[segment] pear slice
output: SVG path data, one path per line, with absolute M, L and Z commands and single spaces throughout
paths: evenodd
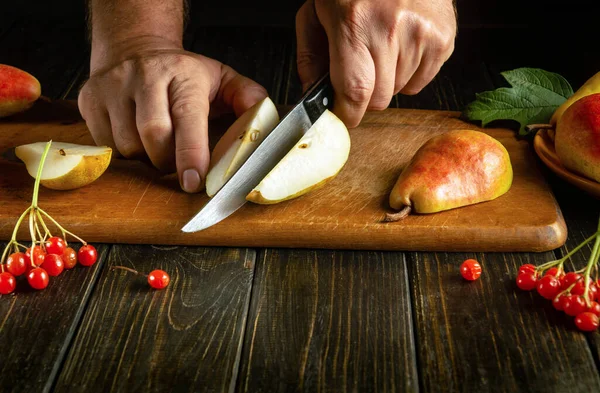
M 48 188 L 58 190 L 68 190 L 82 187 L 94 181 L 102 175 L 109 166 L 112 154 L 112 148 L 105 146 L 95 146 L 58 142 L 52 142 L 45 161 L 40 180 L 40 184 Z M 35 179 L 41 158 L 47 142 L 37 142 L 16 147 L 15 155 L 25 163 L 28 173 Z
M 342 121 L 327 109 L 289 152 L 284 157 L 246 197 L 247 200 L 258 204 L 273 204 L 301 196 L 323 185 L 335 177 L 342 169 L 348 158 L 351 144 L 348 130 Z
M 206 180 L 206 191 L 209 197 L 214 196 L 219 189 L 227 182 L 258 146 L 267 135 L 272 131 L 279 121 L 279 114 L 274 104 L 268 96 L 242 114 L 229 128 L 217 143 L 212 153 L 210 165 Z

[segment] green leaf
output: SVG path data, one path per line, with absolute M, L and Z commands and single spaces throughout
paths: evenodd
M 500 73 L 512 87 L 504 87 L 494 90 L 476 94 L 476 99 L 465 107 L 462 116 L 468 120 L 475 121 L 481 121 L 483 127 L 494 120 L 514 120 L 520 124 L 519 135 L 527 135 L 525 125 L 537 123 L 548 123 L 555 110 L 569 97 L 573 94 L 572 88 L 566 79 L 558 74 L 534 68 L 520 68 Z

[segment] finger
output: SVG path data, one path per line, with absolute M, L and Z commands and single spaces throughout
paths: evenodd
M 398 58 L 397 51 L 389 50 L 386 52 L 378 51 L 373 55 L 375 70 L 375 83 L 373 93 L 369 102 L 368 109 L 373 110 L 383 110 L 388 107 L 394 94 L 394 88 L 396 77 L 397 63 L 396 59 Z
M 174 171 L 176 167 L 175 164 L 175 143 L 173 131 L 173 126 L 169 111 L 168 83 L 164 82 L 158 82 L 148 86 L 136 89 L 135 97 L 136 111 L 136 126 L 144 149 L 150 160 L 155 167 L 163 171 Z
M 208 138 L 208 131 L 209 99 L 213 84 L 209 78 L 195 77 L 184 75 L 177 75 L 171 82 L 169 86 L 170 110 L 175 136 L 175 144 L 176 166 L 181 187 L 185 191 L 191 193 L 199 192 L 203 187 L 210 160 Z
M 116 154 L 118 153 L 112 137 L 112 130 L 108 112 L 105 107 L 96 100 L 92 92 L 86 84 L 81 90 L 78 96 L 78 108 L 82 117 L 85 121 L 95 144 L 99 146 L 106 146 L 111 147 Z
M 334 113 L 350 128 L 357 126 L 365 113 L 373 92 L 375 81 L 375 68 L 373 60 L 367 47 L 361 44 L 349 43 L 344 37 L 330 43 L 330 77 L 335 92 L 334 97 Z
M 129 99 L 118 100 L 115 105 L 112 105 L 108 108 L 113 138 L 115 144 L 118 151 L 126 158 L 140 158 L 144 156 L 144 148 L 138 133 L 135 120 L 135 105 L 133 101 Z
M 235 114 L 238 117 L 251 107 L 268 96 L 266 89 L 256 82 L 238 73 L 229 66 L 221 65 L 221 80 L 217 99 L 222 102 L 226 107 L 233 108 Z
M 417 94 L 432 81 L 439 71 L 443 63 L 439 61 L 431 61 L 426 55 L 421 61 L 417 69 L 407 83 L 400 91 L 400 93 L 408 95 L 413 95 Z
M 302 86 L 304 92 L 328 70 L 328 58 L 327 35 L 317 16 L 313 0 L 307 0 L 299 10 L 296 16 L 297 61 L 298 73 Z

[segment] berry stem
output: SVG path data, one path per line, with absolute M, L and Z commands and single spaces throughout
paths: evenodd
M 583 296 L 589 308 L 590 302 L 588 298 L 590 277 L 592 269 L 598 262 L 600 255 L 600 237 L 597 237 L 591 254 L 588 261 L 584 275 L 585 290 Z M 600 218 L 598 224 L 598 228 L 600 231 Z
M 125 270 L 135 274 L 147 277 L 147 275 L 139 272 L 131 268 L 126 267 L 122 266 L 111 266 L 111 270 L 118 269 Z
M 35 245 L 36 239 L 36 237 L 34 229 L 34 218 L 35 216 L 32 210 L 30 210 L 29 219 L 29 227 L 32 244 L 31 246 L 32 252 L 33 254 L 33 249 Z M 33 262 L 33 257 L 32 259 L 32 264 Z
M 36 209 L 36 213 L 37 217 L 43 228 L 45 232 L 45 234 L 44 238 L 47 236 L 51 237 L 52 235 L 50 231 L 45 223 L 42 216 L 39 211 L 41 209 L 37 208 L 39 209 Z
M 563 263 L 578 251 L 585 245 L 595 239 L 598 241 L 598 235 L 600 235 L 600 230 L 589 237 L 577 246 L 563 257 L 557 260 L 553 260 L 543 264 L 539 266 L 536 270 L 542 271 L 547 268 L 552 267 L 556 265 L 561 264 L 561 268 Z M 578 272 L 583 272 L 586 268 L 585 268 Z
M 32 206 L 34 209 L 37 208 L 38 202 L 39 187 L 41 179 L 41 176 L 45 160 L 49 151 L 52 141 L 51 139 L 46 145 L 39 164 L 37 172 L 34 186 L 32 202 Z
M 63 227 L 47 213 L 42 209 L 41 208 L 37 208 L 39 212 L 40 212 L 53 222 L 61 231 L 63 235 L 63 238 L 66 238 L 66 234 L 70 235 L 79 241 L 84 245 L 88 244 L 82 239 L 76 235 L 71 232 L 67 230 Z

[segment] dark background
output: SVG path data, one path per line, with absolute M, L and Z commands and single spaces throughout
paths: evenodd
M 599 43 L 600 36 L 597 20 L 600 1 L 540 1 L 507 0 L 501 1 L 457 0 L 459 28 L 454 54 L 448 63 L 453 65 L 485 63 L 494 64 L 496 69 L 489 70 L 491 76 L 496 76 L 502 70 L 519 67 L 537 67 L 560 73 L 576 88 L 600 68 Z M 72 56 L 87 55 L 89 49 L 86 41 L 85 18 L 85 1 L 79 0 L 48 1 L 30 0 L 19 2 L 4 2 L 0 16 L 0 37 L 10 33 L 10 39 L 0 39 L 0 62 L 31 67 L 30 56 L 36 56 L 36 51 L 48 51 L 48 56 L 68 55 Z M 237 35 L 231 33 L 236 29 L 255 27 L 259 29 L 269 27 L 278 29 L 277 34 L 294 35 L 294 14 L 303 2 L 299 0 L 278 1 L 266 0 L 240 1 L 191 1 L 190 30 L 200 27 L 223 27 L 224 34 L 231 34 L 233 40 L 242 39 L 243 30 Z M 56 43 L 56 50 L 47 47 L 47 34 L 53 34 L 63 40 L 66 32 L 70 42 Z M 193 50 L 202 51 L 202 43 L 197 43 Z M 69 47 L 69 54 L 56 52 L 65 52 L 65 47 Z

